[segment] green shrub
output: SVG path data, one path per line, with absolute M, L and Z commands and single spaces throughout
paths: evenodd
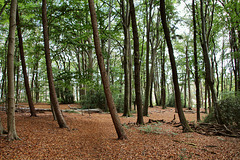
M 226 125 L 230 125 L 234 127 L 240 128 L 240 97 L 238 96 L 232 95 L 228 95 L 230 96 L 225 96 L 224 98 L 219 101 L 219 105 L 221 116 L 221 117 L 223 121 Z M 216 121 L 214 114 L 214 111 L 207 116 L 205 117 L 204 122 L 209 123 L 215 123 Z
M 116 108 L 118 113 L 123 113 L 124 101 L 123 95 L 114 95 L 114 100 L 115 106 Z
M 105 112 L 109 111 L 108 110 L 107 106 L 106 108 L 106 104 L 105 95 L 103 89 L 99 89 L 95 90 L 92 90 L 87 92 L 87 94 L 83 97 L 81 101 L 81 105 L 82 105 L 84 109 L 90 109 L 99 108 L 103 110 Z
M 103 89 L 101 88 L 98 89 L 89 91 L 88 91 L 86 95 L 85 95 L 81 101 L 81 106 L 82 104 L 83 108 L 88 109 L 99 108 L 103 110 L 104 112 L 108 112 L 109 111 L 106 102 L 105 94 Z M 122 95 L 113 94 L 114 101 L 115 105 L 116 108 L 119 113 L 123 112 L 124 100 Z
M 205 116 L 203 122 L 208 123 L 216 123 L 216 120 L 213 112 L 209 113 L 206 117 Z
M 240 96 L 229 96 L 225 98 L 221 100 L 220 99 L 219 106 L 221 111 L 221 115 L 224 123 L 228 125 L 232 125 L 237 127 L 240 128 Z
M 170 107 L 175 107 L 175 96 L 176 95 L 172 94 L 168 96 L 170 97 L 167 99 L 167 106 Z M 181 95 L 181 100 L 182 108 L 184 105 L 184 100 L 182 96 Z

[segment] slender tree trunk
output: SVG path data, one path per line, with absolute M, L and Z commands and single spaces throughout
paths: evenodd
M 217 102 L 217 98 L 215 93 L 213 77 L 212 76 L 212 72 L 210 63 L 208 54 L 208 50 L 206 38 L 205 27 L 205 17 L 203 11 L 203 0 L 200 0 L 201 15 L 202 29 L 202 41 L 203 53 L 205 65 L 206 75 L 206 82 L 209 86 L 211 90 L 212 95 L 212 99 L 214 108 L 215 117 L 218 123 L 221 124 L 223 123 L 221 118 L 220 113 L 219 107 Z
M 67 125 L 61 111 L 60 110 L 59 103 L 56 94 L 55 86 L 54 85 L 52 69 L 51 62 L 50 54 L 49 41 L 48 29 L 47 18 L 47 4 L 46 0 L 42 0 L 42 16 L 43 26 L 44 42 L 45 54 L 47 69 L 47 73 L 49 86 L 50 94 L 51 105 L 53 106 L 55 114 L 56 114 L 57 121 L 59 125 L 60 128 L 67 128 Z
M 224 75 L 224 68 L 223 64 L 225 56 L 224 51 L 225 53 L 225 48 L 224 50 L 225 44 L 225 40 L 223 35 L 223 37 L 222 51 L 221 60 L 221 69 L 222 67 L 221 74 L 221 95 L 223 95 L 224 87 L 224 77 L 223 79 Z
M 122 126 L 116 110 L 112 95 L 110 88 L 109 78 L 105 69 L 103 56 L 101 50 L 100 45 L 100 41 L 98 33 L 97 22 L 97 18 L 93 0 L 88 0 L 91 17 L 91 19 L 93 30 L 94 40 L 95 50 L 97 55 L 98 63 L 100 70 L 103 85 L 105 94 L 107 101 L 108 107 L 113 121 L 116 131 L 118 135 L 118 139 L 127 139 L 127 137 Z
M 167 108 L 166 107 L 166 83 L 165 68 L 165 42 L 163 42 L 162 45 L 163 45 L 161 53 L 162 53 L 161 66 L 161 103 L 160 103 L 163 109 Z
M 173 50 L 172 44 L 170 38 L 170 34 L 169 29 L 167 25 L 166 15 L 165 6 L 165 2 L 164 0 L 160 0 L 160 5 L 161 15 L 162 23 L 164 31 L 165 37 L 167 43 L 169 54 L 172 70 L 173 79 L 175 94 L 176 105 L 178 112 L 179 118 L 183 128 L 183 132 L 190 132 L 192 131 L 187 122 L 184 114 L 183 111 L 181 104 L 181 96 L 179 88 L 178 78 L 176 66 L 175 59 L 174 55 Z
M 188 79 L 187 77 L 188 85 L 188 109 L 190 109 L 191 111 L 192 107 L 191 105 L 192 105 L 191 91 L 190 76 L 189 60 L 188 57 L 189 59 L 188 54 L 188 41 L 186 47 L 186 53 L 185 51 L 186 57 L 186 65 L 187 75 Z
M 155 72 L 154 85 L 154 93 L 155 97 L 156 105 L 159 106 L 161 105 L 160 100 L 160 94 L 159 81 L 159 77 L 158 73 L 159 75 L 158 68 L 161 68 L 159 67 L 158 66 Z M 158 63 L 157 61 L 156 63 Z
M 134 61 L 135 79 L 135 91 L 136 101 L 135 99 L 137 106 L 137 124 L 144 124 L 143 117 L 142 103 L 141 92 L 141 87 L 140 70 L 140 61 L 139 44 L 139 40 L 137 26 L 136 20 L 135 9 L 134 5 L 133 0 L 129 0 L 130 8 L 131 17 L 132 23 L 132 28 L 134 43 Z
M 15 86 L 16 92 L 16 99 L 15 103 L 18 104 L 19 100 L 19 95 L 20 97 L 19 93 L 20 95 L 19 90 L 20 92 L 19 87 L 19 79 L 20 75 L 19 74 L 20 66 L 16 64 L 15 65 L 15 69 L 16 73 L 15 74 L 17 79 L 16 82 L 16 88 Z M 16 48 L 16 52 L 17 56 L 16 54 L 16 62 L 19 62 L 19 54 L 17 54 L 17 50 Z
M 232 70 L 230 73 L 230 82 L 229 91 L 232 91 Z
M 200 110 L 201 106 L 200 91 L 199 83 L 200 83 L 198 71 L 198 64 L 197 47 L 197 29 L 196 25 L 195 10 L 195 0 L 192 0 L 192 4 L 193 16 L 193 26 L 194 42 L 194 62 L 195 74 L 195 78 L 196 94 L 196 99 L 197 115 L 197 121 L 200 121 Z
M 15 120 L 15 107 L 14 88 L 14 58 L 15 42 L 15 38 L 16 20 L 16 14 L 17 4 L 17 0 L 12 0 L 11 3 L 10 14 L 9 33 L 8 55 L 7 60 L 7 64 L 8 88 L 8 108 L 7 117 L 8 135 L 8 140 L 10 141 L 19 139 L 16 131 Z
M 93 57 L 92 48 L 87 49 L 90 50 L 86 53 L 88 53 L 88 68 L 91 81 L 93 78 Z M 91 45 L 92 45 L 92 41 L 90 36 L 88 39 L 88 44 Z
M 121 0 L 121 5 L 120 3 L 122 14 L 122 21 L 124 32 L 124 50 L 123 48 L 124 56 L 124 60 L 123 64 L 124 68 L 124 79 L 125 83 L 124 94 L 124 109 L 123 116 L 130 116 L 130 107 L 131 103 L 130 98 L 130 91 L 131 93 L 130 86 L 130 80 L 131 82 L 130 75 L 131 69 L 129 64 L 130 62 L 129 57 L 130 59 L 130 31 L 129 33 L 130 19 L 129 15 L 130 13 L 129 8 L 129 4 L 127 1 L 125 6 L 125 0 Z
M 186 108 L 187 104 L 187 74 L 185 74 L 184 77 L 184 104 L 183 108 Z
M 129 103 L 130 107 L 129 105 L 130 109 L 131 112 L 132 108 L 132 72 L 133 74 L 132 67 L 132 61 L 131 48 L 130 33 L 130 29 L 127 31 L 129 32 L 128 37 L 129 41 L 128 39 L 129 45 L 128 43 L 129 47 L 129 93 L 130 91 L 129 96 Z M 129 19 L 129 23 L 130 25 L 130 21 Z
M 151 13 L 152 9 L 152 0 L 150 0 L 149 9 L 149 13 L 147 7 L 146 8 L 146 12 L 147 18 L 146 16 L 147 24 L 147 41 L 146 48 L 147 46 L 146 55 L 146 81 L 145 96 L 145 100 L 143 110 L 143 116 L 148 116 L 149 99 L 150 89 L 150 83 L 149 66 L 149 60 L 150 44 L 150 26 L 152 22 L 152 15 L 151 17 L 152 11 Z M 149 6 L 147 5 L 148 1 L 146 1 L 146 6 Z
M 36 103 L 40 102 L 39 101 L 39 96 L 40 98 L 39 91 L 40 91 L 38 79 L 38 67 L 39 63 L 38 65 L 39 61 L 38 63 L 39 60 L 38 60 L 35 65 L 36 65 L 35 75 L 36 73 L 35 78 L 35 82 L 34 80 L 35 86 L 35 94 L 36 98 L 35 96 L 36 100 Z
M 111 49 L 111 40 L 109 36 L 108 41 L 108 49 L 107 53 L 108 51 L 107 62 L 107 73 L 110 77 L 110 63 Z M 110 33 L 111 29 L 111 21 L 112 7 L 112 1 L 114 0 L 110 0 L 109 12 L 108 17 L 108 30 Z
M 153 32 L 153 36 L 154 38 L 152 40 L 152 49 L 151 62 L 152 66 L 151 64 L 150 75 L 150 107 L 153 107 L 153 103 L 152 100 L 153 100 L 152 96 L 153 90 L 153 86 L 155 74 L 154 75 L 155 63 L 155 59 L 157 58 L 155 58 L 157 54 L 157 50 L 159 46 L 160 42 L 159 30 L 160 20 L 160 10 L 158 10 L 157 19 L 156 28 L 157 28 L 156 32 L 157 33 Z M 152 2 L 149 4 L 152 5 Z M 153 45 L 154 43 L 155 41 L 155 45 Z M 150 10 L 152 10 L 151 8 Z
M 24 78 L 24 82 L 27 96 L 28 100 L 28 102 L 30 109 L 31 116 L 35 116 L 36 118 L 37 114 L 36 116 L 36 111 L 34 106 L 31 94 L 31 90 L 30 90 L 28 77 L 26 69 L 26 65 L 24 55 L 23 42 L 22 38 L 22 34 L 20 24 L 20 20 L 18 10 L 17 12 L 17 16 L 16 14 L 17 20 L 16 19 L 17 23 L 17 30 L 19 42 L 20 55 L 22 67 Z
M 207 107 L 208 109 L 207 105 L 208 95 L 208 87 L 206 83 L 205 84 L 205 104 L 204 102 L 205 107 L 205 111 L 206 115 L 208 112 Z

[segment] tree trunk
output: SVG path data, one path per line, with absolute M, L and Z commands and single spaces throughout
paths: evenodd
M 201 19 L 202 25 L 202 46 L 204 59 L 206 74 L 206 82 L 209 86 L 211 90 L 212 95 L 212 99 L 214 108 L 215 117 L 218 123 L 221 124 L 223 123 L 221 118 L 220 113 L 219 107 L 217 102 L 217 98 L 215 93 L 213 77 L 212 76 L 212 72 L 210 63 L 208 54 L 208 50 L 206 38 L 205 25 L 205 17 L 203 11 L 203 0 L 200 0 Z
M 120 3 L 121 8 L 122 14 L 121 13 L 123 27 L 124 31 L 124 50 L 123 48 L 124 55 L 124 59 L 123 63 L 124 67 L 124 79 L 125 83 L 124 94 L 124 107 L 123 116 L 130 116 L 130 107 L 131 103 L 130 96 L 131 91 L 130 88 L 130 81 L 131 81 L 130 77 L 131 69 L 129 64 L 130 62 L 130 55 L 131 57 L 130 50 L 130 33 L 129 29 L 130 23 L 130 19 L 129 15 L 130 13 L 129 8 L 129 4 L 127 1 L 125 6 L 124 0 L 121 0 L 121 5 Z
M 161 101 L 160 103 L 163 109 L 167 108 L 166 107 L 166 83 L 165 68 L 165 42 L 163 42 L 162 45 L 163 45 L 161 53 L 162 53 L 161 64 Z
M 167 25 L 166 15 L 165 6 L 165 2 L 164 0 L 160 0 L 160 5 L 161 15 L 162 23 L 164 31 L 165 37 L 167 43 L 169 54 L 172 70 L 173 79 L 175 94 L 176 105 L 178 112 L 179 118 L 183 128 L 183 132 L 190 132 L 192 131 L 187 122 L 184 114 L 183 111 L 181 104 L 181 96 L 179 88 L 178 78 L 176 66 L 175 59 L 174 55 L 173 50 L 172 44 L 170 38 L 170 34 L 169 29 Z
M 197 31 L 195 15 L 195 2 L 196 1 L 192 0 L 192 4 L 193 16 L 193 26 L 194 42 L 194 62 L 195 74 L 195 78 L 196 94 L 196 100 L 197 116 L 197 121 L 200 121 L 200 110 L 201 106 L 200 91 L 199 82 L 200 84 L 199 80 L 198 69 L 198 64 L 197 47 Z
M 19 42 L 20 55 L 22 67 L 22 69 L 24 77 L 24 82 L 27 96 L 28 100 L 28 102 L 30 109 L 31 116 L 35 116 L 36 118 L 37 114 L 36 116 L 36 111 L 34 106 L 31 94 L 31 90 L 30 90 L 28 77 L 26 69 L 26 65 L 24 55 L 23 42 L 22 38 L 22 34 L 20 24 L 20 20 L 18 10 L 17 12 L 17 16 L 16 14 L 17 20 L 16 18 L 17 26 L 17 30 Z
M 8 134 L 8 140 L 10 141 L 19 139 L 17 135 L 15 123 L 15 107 L 14 88 L 14 58 L 15 42 L 15 38 L 16 20 L 16 14 L 17 4 L 17 0 L 12 0 L 11 3 L 10 14 L 9 33 L 8 55 L 7 60 L 7 67 L 8 85 L 8 109 L 7 116 Z
M 127 137 L 122 126 L 116 110 L 112 95 L 110 88 L 109 78 L 105 69 L 103 56 L 101 50 L 100 45 L 100 41 L 98 33 L 97 22 L 97 18 L 93 0 L 88 0 L 89 4 L 90 13 L 91 15 L 91 19 L 93 30 L 94 41 L 95 49 L 98 61 L 98 63 L 102 79 L 102 81 L 106 98 L 109 110 L 115 127 L 116 131 L 118 135 L 118 139 L 127 139 Z
M 143 110 L 143 116 L 148 116 L 149 99 L 150 92 L 150 88 L 151 84 L 150 85 L 151 80 L 150 82 L 149 65 L 149 60 L 150 44 L 150 26 L 152 22 L 152 4 L 153 0 L 150 0 L 149 5 L 149 13 L 148 10 L 148 4 L 147 6 L 148 1 L 146 1 L 146 14 L 147 18 L 146 16 L 147 26 L 147 31 L 146 29 L 147 33 L 146 52 L 146 81 L 145 96 L 145 100 Z
M 152 99 L 153 85 L 155 74 L 154 75 L 155 63 L 155 59 L 157 58 L 155 58 L 157 54 L 157 50 L 159 46 L 160 42 L 159 34 L 160 34 L 159 28 L 160 22 L 160 10 L 158 10 L 157 19 L 156 28 L 157 28 L 156 32 L 153 32 L 152 39 L 152 45 L 151 43 L 152 48 L 150 49 L 152 49 L 151 62 L 152 66 L 151 64 L 150 75 L 150 107 L 153 107 Z M 152 5 L 152 2 L 149 4 Z M 151 8 L 150 6 L 150 10 L 152 10 Z M 155 41 L 155 45 L 153 45 L 154 43 Z
M 187 102 L 187 74 L 185 74 L 184 77 L 184 104 L 183 108 L 186 108 Z
M 67 125 L 65 121 L 61 111 L 60 110 L 59 103 L 56 94 L 55 86 L 54 85 L 52 69 L 51 62 L 50 54 L 49 41 L 48 29 L 47 18 L 47 4 L 46 0 L 42 0 L 42 16 L 43 26 L 44 42 L 45 54 L 47 69 L 47 73 L 49 86 L 50 94 L 51 105 L 53 105 L 54 111 L 56 115 L 57 121 L 59 125 L 60 128 L 67 128 Z
M 205 81 L 205 102 L 204 103 L 205 107 L 205 111 L 206 115 L 208 112 L 207 107 L 208 109 L 207 105 L 207 102 L 208 98 L 207 100 L 208 94 L 208 87 Z
M 35 95 L 36 103 L 40 102 L 39 101 L 39 96 L 40 98 L 39 91 L 40 91 L 38 79 L 38 67 L 39 63 L 38 65 L 39 61 L 40 60 L 38 60 L 35 65 L 36 66 L 35 75 L 36 73 L 35 78 L 35 82 L 34 80 L 35 86 Z
M 20 93 L 18 92 L 20 91 L 19 88 L 19 79 L 20 75 L 19 74 L 20 66 L 17 64 L 19 61 L 19 54 L 17 54 L 17 48 L 16 51 L 15 51 L 17 55 L 16 55 L 15 59 L 16 57 L 16 62 L 17 62 L 15 65 L 15 71 L 16 73 L 15 74 L 17 79 L 16 82 L 16 88 L 15 86 L 16 92 L 16 98 L 15 103 L 18 104 L 19 100 Z
M 191 105 L 192 105 L 191 91 L 190 76 L 189 59 L 188 61 L 188 41 L 186 47 L 186 53 L 185 51 L 186 57 L 186 68 L 187 74 L 188 88 L 188 109 L 190 109 L 191 111 L 192 107 Z
M 139 40 L 137 27 L 136 20 L 135 9 L 134 5 L 133 0 L 129 0 L 130 6 L 130 11 L 132 23 L 132 28 L 134 43 L 134 61 L 135 79 L 135 89 L 136 101 L 135 99 L 137 106 L 137 124 L 144 124 L 143 117 L 142 104 L 141 91 L 141 87 L 140 70 L 140 61 L 139 44 Z

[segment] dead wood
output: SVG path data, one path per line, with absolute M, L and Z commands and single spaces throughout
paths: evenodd
M 206 135 L 219 136 L 221 136 L 236 137 L 240 138 L 240 134 L 236 131 L 231 130 L 225 125 L 216 124 L 206 123 L 200 123 L 196 124 L 194 123 L 190 123 L 190 125 L 195 131 L 196 132 L 200 134 Z

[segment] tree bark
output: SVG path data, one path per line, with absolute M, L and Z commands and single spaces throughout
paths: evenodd
M 127 0 L 126 4 L 127 3 L 125 6 L 124 0 L 121 0 L 121 5 L 120 3 L 121 8 L 122 14 L 121 13 L 123 27 L 124 31 L 124 50 L 123 48 L 124 56 L 124 63 L 123 61 L 124 69 L 124 79 L 125 83 L 124 90 L 124 107 L 123 116 L 130 116 L 130 104 L 131 106 L 130 94 L 131 90 L 130 89 L 130 84 L 131 78 L 130 80 L 131 69 L 129 64 L 130 62 L 130 55 L 131 57 L 130 50 L 130 33 L 129 29 L 130 25 L 130 17 L 129 4 Z
M 186 68 L 187 74 L 188 88 L 188 109 L 192 109 L 192 108 L 191 104 L 192 106 L 191 90 L 190 73 L 189 63 L 188 50 L 188 41 L 186 47 L 186 53 L 185 51 L 186 57 Z
M 51 62 L 50 54 L 49 41 L 48 29 L 47 18 L 47 4 L 46 0 L 42 0 L 42 17 L 44 41 L 45 54 L 47 69 L 47 73 L 49 86 L 50 94 L 51 105 L 53 106 L 55 114 L 56 114 L 57 121 L 59 125 L 60 128 L 67 128 L 67 125 L 61 111 L 60 110 L 59 103 L 56 94 L 55 86 L 54 85 L 52 69 Z
M 36 116 L 36 111 L 34 106 L 31 94 L 31 90 L 30 90 L 28 77 L 26 69 L 26 65 L 24 55 L 23 42 L 22 37 L 22 33 L 20 25 L 20 20 L 18 10 L 17 12 L 17 16 L 16 14 L 17 20 L 16 19 L 17 25 L 17 30 L 19 42 L 20 55 L 22 67 L 22 69 L 24 77 L 24 82 L 27 96 L 28 100 L 28 102 L 30 109 L 31 116 L 35 116 L 36 118 L 37 114 Z
M 15 70 L 16 82 L 16 88 L 15 86 L 16 94 L 15 98 L 16 97 L 15 103 L 18 104 L 20 94 L 19 91 L 20 91 L 19 88 L 19 81 L 20 77 L 19 73 L 20 67 L 17 63 L 20 62 L 19 57 L 19 55 L 17 51 L 17 47 L 15 51 L 16 54 L 15 59 L 16 63 L 14 65 L 15 69 L 13 70 Z
M 151 83 L 150 85 L 151 80 L 150 82 L 149 65 L 149 60 L 150 44 L 150 26 L 152 22 L 152 4 L 153 0 L 150 0 L 149 7 L 149 13 L 147 7 L 146 8 L 146 14 L 147 18 L 146 16 L 147 26 L 147 31 L 146 29 L 147 33 L 146 52 L 146 81 L 145 96 L 145 100 L 143 110 L 143 116 L 148 116 L 149 99 L 150 91 L 150 87 Z M 148 1 L 146 1 L 146 6 L 149 6 L 147 5 Z
M 135 79 L 135 89 L 136 101 L 135 99 L 137 106 L 137 124 L 144 124 L 143 117 L 142 103 L 141 92 L 141 87 L 140 70 L 140 61 L 139 44 L 139 40 L 137 27 L 136 20 L 135 9 L 134 5 L 133 0 L 129 0 L 130 6 L 130 11 L 132 24 L 132 28 L 134 43 L 134 61 Z
M 197 31 L 195 15 L 195 0 L 192 0 L 192 4 L 193 16 L 193 26 L 194 42 L 194 62 L 195 74 L 195 78 L 196 94 L 196 100 L 197 116 L 197 121 L 200 121 L 200 110 L 201 106 L 200 91 L 199 83 L 200 83 L 199 81 L 198 66 L 197 48 Z
M 203 11 L 203 0 L 200 0 L 200 9 L 201 13 L 202 31 L 202 46 L 204 59 L 206 74 L 206 82 L 210 88 L 212 94 L 212 98 L 214 109 L 214 111 L 215 117 L 218 123 L 221 124 L 223 123 L 221 118 L 220 113 L 219 107 L 217 102 L 217 98 L 215 93 L 213 77 L 212 76 L 212 72 L 210 63 L 208 54 L 208 50 L 206 38 L 205 25 L 205 17 Z
M 175 95 L 176 104 L 175 102 L 178 112 L 179 118 L 183 128 L 183 132 L 190 132 L 192 131 L 187 122 L 184 114 L 183 111 L 181 104 L 181 96 L 179 88 L 178 78 L 176 66 L 175 59 L 173 51 L 172 43 L 171 42 L 169 29 L 167 25 L 166 16 L 165 6 L 165 2 L 164 0 L 160 0 L 160 5 L 161 15 L 162 23 L 164 31 L 165 37 L 167 43 L 169 54 L 172 70 L 173 79 Z
M 118 135 L 118 139 L 127 139 L 127 137 L 122 126 L 119 118 L 117 112 L 113 99 L 112 94 L 110 88 L 109 78 L 105 68 L 104 61 L 100 46 L 100 41 L 98 33 L 97 22 L 97 18 L 93 0 L 88 0 L 91 17 L 91 19 L 93 30 L 94 41 L 95 49 L 98 61 L 98 63 L 102 79 L 102 81 L 106 98 L 108 107 L 114 124 L 116 131 Z
M 165 42 L 163 42 L 162 45 L 163 45 L 161 53 L 161 101 L 160 103 L 163 109 L 166 109 L 166 83 L 165 68 Z
M 15 38 L 16 20 L 16 14 L 17 4 L 17 0 L 12 0 L 11 3 L 10 14 L 9 33 L 8 55 L 7 60 L 7 64 L 8 88 L 8 108 L 7 117 L 8 135 L 8 140 L 10 141 L 19 139 L 16 131 L 15 120 L 15 107 L 14 88 L 14 58 L 15 42 Z

